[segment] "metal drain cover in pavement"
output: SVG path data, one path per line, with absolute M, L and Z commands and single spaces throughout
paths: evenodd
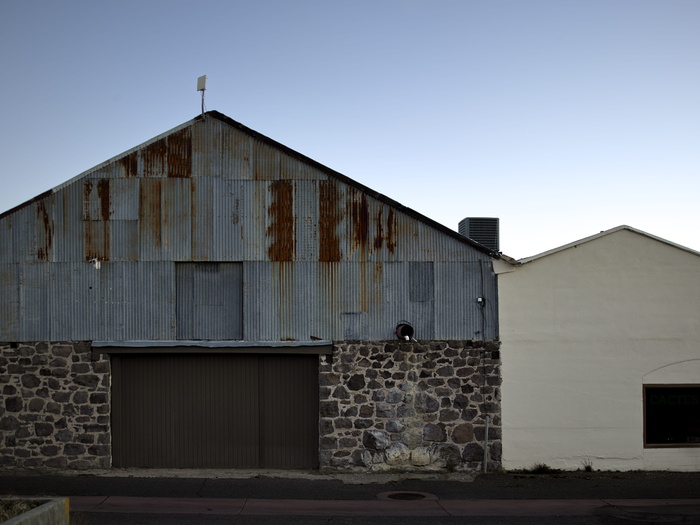
M 385 500 L 409 501 L 430 500 L 438 500 L 437 496 L 433 494 L 421 492 L 407 491 L 394 491 L 390 492 L 385 492 L 377 495 L 378 499 Z

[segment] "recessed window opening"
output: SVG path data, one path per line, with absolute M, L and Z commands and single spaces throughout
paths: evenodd
M 700 447 L 700 385 L 644 385 L 644 439 L 645 447 L 686 447 L 691 446 Z

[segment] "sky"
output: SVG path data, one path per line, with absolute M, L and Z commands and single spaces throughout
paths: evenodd
M 215 110 L 455 230 L 464 217 L 499 217 L 501 251 L 514 258 L 528 257 L 623 224 L 700 251 L 700 6 L 699 0 L 139 0 L 0 0 L 0 116 L 0 214 L 131 148 L 199 115 L 202 95 L 196 91 L 197 77 L 207 75 L 206 110 Z

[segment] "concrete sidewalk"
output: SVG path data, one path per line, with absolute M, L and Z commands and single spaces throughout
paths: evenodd
M 170 498 L 103 496 L 79 496 L 70 498 L 71 512 L 108 513 L 169 514 L 252 516 L 424 516 L 428 517 L 505 516 L 583 516 L 602 515 L 626 519 L 680 516 L 700 516 L 700 499 L 644 499 L 488 500 L 440 500 L 431 494 L 423 494 L 423 500 L 394 500 L 389 492 L 373 501 L 357 500 L 238 499 L 214 498 Z M 399 493 L 396 497 L 410 497 L 405 493 Z

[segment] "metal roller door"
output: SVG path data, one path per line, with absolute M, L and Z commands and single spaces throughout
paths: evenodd
M 120 467 L 193 468 L 317 468 L 318 462 L 318 355 L 182 354 L 129 354 L 112 356 L 113 387 L 112 400 L 113 466 Z

